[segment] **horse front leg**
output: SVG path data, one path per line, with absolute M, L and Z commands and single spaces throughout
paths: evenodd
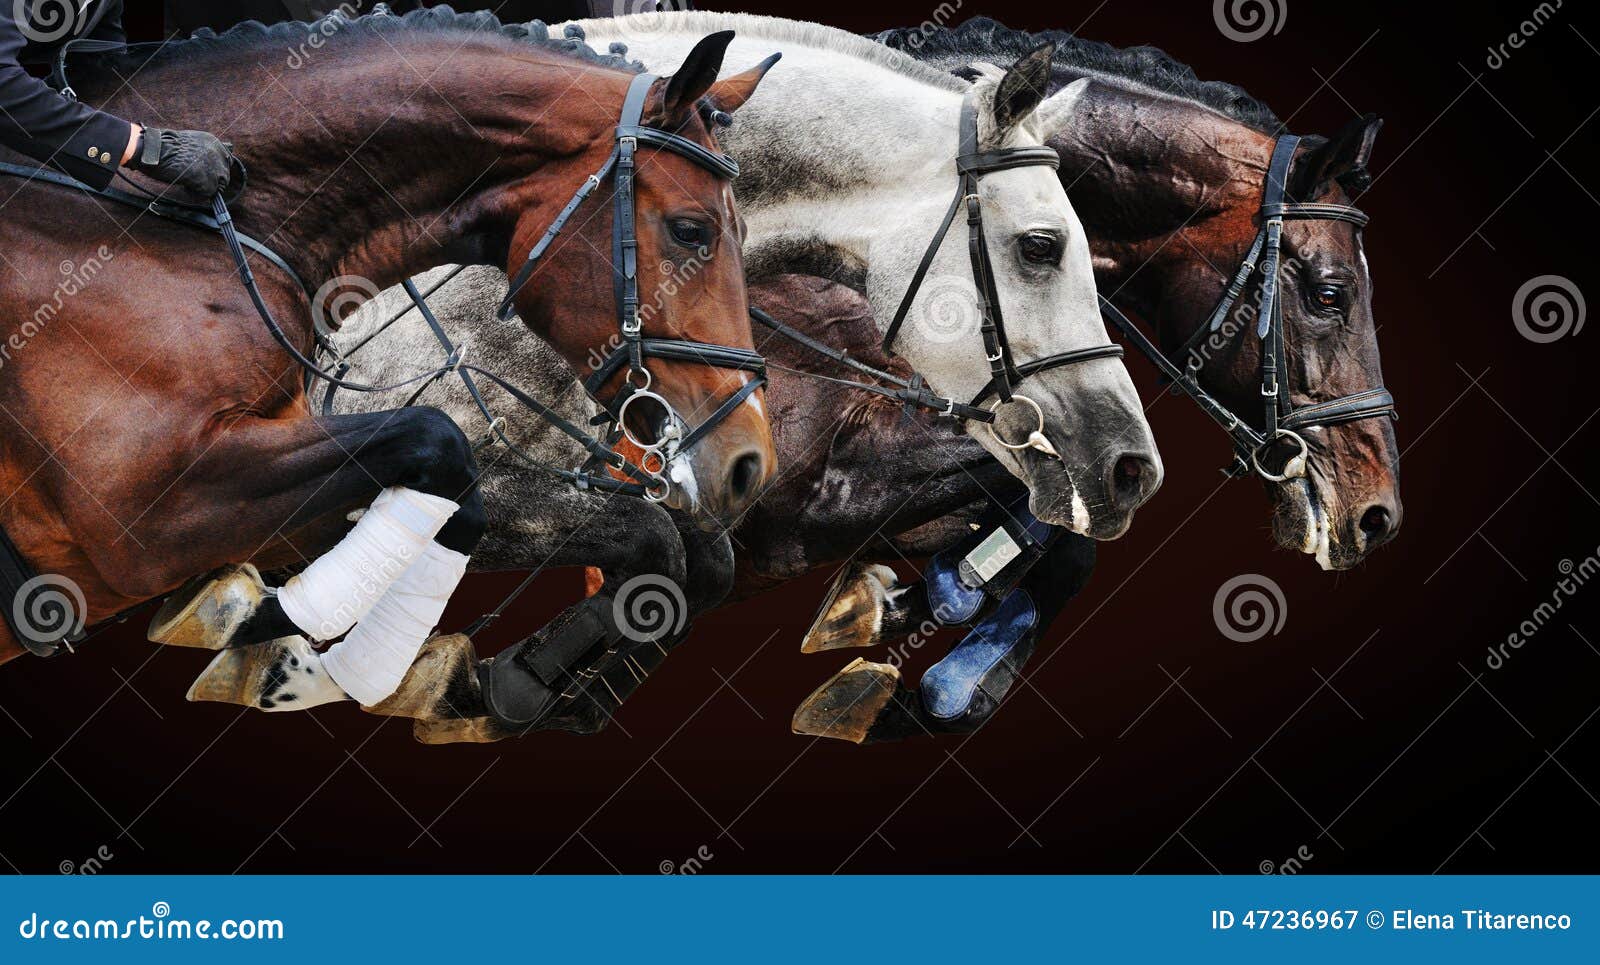
M 547 722 L 547 727 L 582 734 L 593 734 L 603 730 L 620 708 L 657 670 L 671 652 L 690 636 L 694 617 L 718 607 L 733 589 L 735 577 L 735 563 L 731 540 L 726 531 L 706 532 L 700 529 L 684 514 L 675 512 L 670 515 L 679 533 L 687 569 L 687 578 L 683 589 L 688 618 L 675 633 L 638 647 L 600 674 L 597 681 L 584 689 L 583 695 Z M 602 583 L 596 592 L 604 592 Z
M 194 582 L 170 598 L 152 621 L 150 635 L 156 642 L 223 650 L 191 688 L 190 699 L 226 701 L 267 710 L 296 710 L 347 698 L 373 705 L 394 692 L 463 575 L 470 553 L 484 534 L 485 516 L 470 445 L 456 424 L 436 409 L 415 408 L 317 419 L 253 420 L 234 426 L 197 461 L 187 478 L 185 511 L 162 540 L 175 545 L 222 545 L 223 559 L 235 562 L 216 578 Z M 276 564 L 325 547 L 328 517 L 366 507 L 343 538 L 275 592 L 267 588 L 249 559 Z M 342 638 L 322 654 L 309 641 Z M 312 546 L 295 546 L 310 535 Z
M 438 638 L 430 642 L 393 698 L 369 709 L 376 713 L 415 718 L 414 734 L 425 743 L 488 742 L 551 728 L 590 734 L 604 727 L 626 694 L 614 688 L 619 675 L 641 682 L 648 672 L 640 662 L 663 653 L 687 627 L 691 586 L 681 539 L 669 514 L 659 507 L 630 496 L 579 490 L 562 480 L 523 473 L 516 479 L 499 478 L 488 483 L 489 510 L 497 525 L 485 543 L 484 558 L 496 568 L 595 565 L 605 574 L 598 592 L 568 608 L 537 631 L 492 658 L 480 661 L 465 635 Z
M 900 673 L 901 653 L 893 654 L 889 663 L 854 660 L 810 695 L 795 712 L 792 726 L 797 733 L 868 743 L 892 741 L 927 734 L 970 734 L 992 718 L 1036 649 L 1039 636 L 1086 584 L 1096 559 L 1094 541 L 1067 533 L 1054 541 L 1016 587 L 995 604 L 980 599 L 981 594 L 952 592 L 936 566 L 930 582 L 903 590 L 903 596 L 921 601 L 904 609 L 924 614 L 924 621 L 907 638 L 907 648 L 939 627 L 971 625 L 969 633 L 943 658 L 924 671 L 917 691 L 907 686 Z

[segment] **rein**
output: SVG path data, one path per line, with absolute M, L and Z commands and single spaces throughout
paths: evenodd
M 1209 316 L 1183 344 L 1179 358 L 1188 357 L 1182 366 L 1161 350 L 1108 297 L 1098 296 L 1103 316 L 1126 336 L 1176 387 L 1200 406 L 1229 436 L 1234 445 L 1234 460 L 1224 473 L 1233 478 L 1254 473 L 1271 483 L 1304 476 L 1310 447 L 1300 432 L 1381 416 L 1399 421 L 1392 394 L 1383 386 L 1296 408 L 1278 375 L 1285 339 L 1279 284 L 1284 221 L 1295 220 L 1334 220 L 1364 228 L 1371 220 L 1365 213 L 1350 205 L 1286 202 L 1288 172 L 1301 137 L 1285 134 L 1276 140 L 1264 184 L 1260 213 L 1260 227 L 1244 259 Z M 1199 386 L 1199 374 L 1204 361 L 1194 349 L 1223 326 L 1256 273 L 1261 275 L 1261 304 L 1255 336 L 1262 341 L 1260 393 L 1264 408 L 1263 430 L 1258 430 Z M 1287 460 L 1281 473 L 1271 473 L 1261 464 L 1262 453 L 1282 440 L 1295 444 L 1299 451 Z

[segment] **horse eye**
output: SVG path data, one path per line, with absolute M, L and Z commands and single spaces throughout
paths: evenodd
M 709 244 L 709 228 L 692 219 L 672 219 L 669 224 L 669 229 L 674 240 L 679 243 L 691 247 L 703 247 Z
M 1044 232 L 1034 232 L 1026 235 L 1020 241 L 1021 253 L 1026 260 L 1038 264 L 1055 264 L 1059 262 L 1061 253 L 1060 241 L 1054 235 Z
M 1313 291 L 1313 299 L 1319 307 L 1327 309 L 1335 309 L 1341 307 L 1343 302 L 1343 290 L 1337 286 L 1331 285 L 1319 285 Z

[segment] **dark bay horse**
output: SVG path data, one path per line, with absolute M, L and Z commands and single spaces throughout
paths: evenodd
M 976 60 L 1006 65 L 1047 38 L 1057 43 L 1050 89 L 1090 76 L 1080 118 L 1050 144 L 1062 155 L 1060 175 L 1088 231 L 1100 290 L 1158 329 L 1163 346 L 1176 349 L 1205 320 L 1257 232 L 1262 180 L 1281 120 L 1233 84 L 1199 81 L 1191 69 L 1150 48 L 1120 50 L 1058 32 L 1028 35 L 980 18 L 949 31 L 892 31 L 881 38 L 924 60 L 958 72 Z M 739 599 L 820 568 L 842 565 L 831 602 L 806 642 L 810 650 L 899 642 L 935 615 L 922 586 L 903 586 L 881 561 L 933 554 L 960 543 L 993 500 L 1006 504 L 1018 491 L 987 453 L 940 420 L 871 395 L 806 378 L 795 370 L 848 378 L 853 374 L 799 345 L 772 336 L 761 341 L 774 366 L 769 398 L 784 473 L 736 528 Z M 1298 405 L 1382 385 L 1370 277 L 1358 230 L 1339 222 L 1292 222 L 1286 229 L 1283 314 L 1289 355 L 1288 385 Z M 1039 634 L 1085 584 L 1095 562 L 1095 543 L 1067 535 L 1021 584 L 1037 612 L 980 681 L 971 704 L 951 717 L 934 716 L 889 663 L 856 662 L 821 688 L 795 718 L 801 731 L 861 741 L 971 731 L 988 719 L 1032 652 Z M 1307 477 L 1266 485 L 1274 541 L 1331 569 L 1349 569 L 1394 536 L 1403 517 L 1398 492 L 1398 449 L 1389 420 L 1367 419 L 1310 433 Z M 825 278 L 789 274 L 752 279 L 752 300 L 782 320 L 870 365 L 907 377 L 911 370 L 881 352 L 869 305 L 850 287 Z M 1331 138 L 1307 137 L 1294 161 L 1291 196 L 1347 204 L 1358 193 L 1380 121 L 1369 116 L 1354 121 Z M 1241 413 L 1258 414 L 1260 385 L 1253 325 L 1230 325 L 1230 341 L 1206 355 L 1201 385 Z M 638 684 L 632 672 L 615 674 L 562 724 L 579 731 L 596 730 Z M 1254 285 L 1241 304 L 1240 318 L 1256 296 Z
M 91 624 L 225 565 L 295 566 L 316 558 L 304 574 L 329 573 L 349 599 L 321 600 L 333 590 L 302 584 L 302 598 L 330 605 L 342 618 L 383 609 L 386 594 L 436 552 L 443 560 L 415 595 L 440 609 L 486 524 L 470 442 L 450 418 L 427 406 L 356 415 L 312 417 L 301 373 L 263 327 L 219 238 L 55 185 L 7 181 L 0 243 L 9 268 L 0 284 L 0 321 L 12 347 L 0 381 L 1 525 L 34 569 L 75 587 L 85 605 L 74 619 Z M 73 83 L 86 101 L 167 125 L 215 130 L 249 166 L 250 186 L 232 206 L 239 228 L 275 247 L 310 291 L 353 277 L 374 291 L 442 262 L 518 265 L 574 191 L 612 151 L 617 117 L 635 72 L 578 45 L 442 9 L 340 21 L 311 52 L 285 60 L 309 36 L 307 25 L 242 25 L 229 32 L 74 66 Z M 695 332 L 726 345 L 751 346 L 736 215 L 726 180 L 671 152 L 643 153 L 636 187 L 640 260 L 653 266 L 702 259 L 694 279 L 662 302 L 662 317 L 693 312 Z M 555 245 L 515 305 L 522 317 L 575 365 L 616 333 L 610 251 L 587 236 L 610 231 L 609 205 L 599 204 L 567 243 Z M 747 98 L 760 74 L 715 81 L 729 35 L 719 35 L 647 91 L 642 121 L 717 151 L 706 96 L 729 112 Z M 212 647 L 315 632 L 258 586 L 225 591 L 190 616 L 204 624 Z M 737 512 L 755 489 L 736 497 L 725 482 L 754 451 L 762 478 L 772 471 L 772 441 L 758 406 L 726 418 L 706 445 L 724 454 L 722 511 Z M 309 353 L 320 313 L 287 273 L 257 259 L 261 293 L 293 342 Z M 687 412 L 717 391 L 720 374 L 703 365 L 652 360 L 653 389 Z M 267 672 L 303 663 L 280 656 L 231 669 L 242 689 L 221 698 L 267 707 Z M 0 661 L 23 652 L 8 636 L 0 639 Z M 83 283 L 62 294 L 67 264 Z M 320 565 L 344 552 L 347 572 Z

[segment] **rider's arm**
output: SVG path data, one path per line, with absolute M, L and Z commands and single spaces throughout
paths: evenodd
M 129 157 L 138 139 L 133 124 L 62 96 L 40 80 L 29 75 L 18 60 L 28 41 L 15 21 L 13 4 L 0 3 L 0 144 L 55 167 L 89 185 L 102 189 L 109 184 L 119 164 Z

